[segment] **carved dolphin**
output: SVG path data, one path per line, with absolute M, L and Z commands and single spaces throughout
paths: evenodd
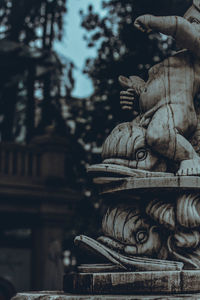
M 111 133 L 104 142 L 102 150 L 102 159 L 104 164 L 112 164 L 121 165 L 133 169 L 137 169 L 150 171 L 161 172 L 165 172 L 167 167 L 164 159 L 147 147 L 145 139 L 146 130 L 135 120 L 134 121 L 122 123 L 115 127 Z
M 158 253 L 160 256 L 159 258 L 167 258 L 163 257 L 161 236 L 157 226 L 152 223 L 151 220 L 146 217 L 142 214 L 141 209 L 137 203 L 130 205 L 118 205 L 108 209 L 103 219 L 102 224 L 102 230 L 104 235 L 97 240 L 112 248 L 128 255 L 145 255 L 150 257 L 154 257 L 158 258 Z

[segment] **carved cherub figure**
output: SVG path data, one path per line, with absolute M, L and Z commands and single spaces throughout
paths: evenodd
M 136 76 L 132 76 L 128 78 L 120 76 L 119 81 L 126 91 L 122 91 L 120 96 L 122 108 L 137 111 L 142 115 L 141 123 L 146 129 L 146 144 L 156 152 L 169 159 L 179 163 L 178 175 L 200 175 L 200 158 L 188 140 L 194 132 L 197 126 L 197 118 L 194 106 L 194 101 L 195 95 L 200 91 L 200 0 L 194 0 L 192 5 L 187 11 L 183 17 L 173 16 L 160 17 L 151 15 L 144 15 L 137 18 L 134 24 L 136 28 L 144 32 L 156 31 L 173 37 L 182 49 L 158 64 L 153 66 L 149 71 L 149 77 L 147 82 Z

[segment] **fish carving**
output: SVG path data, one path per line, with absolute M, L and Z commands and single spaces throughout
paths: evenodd
M 102 224 L 102 231 L 104 235 L 98 239 L 100 241 L 110 247 L 126 254 L 131 255 L 138 255 L 157 256 L 157 254 L 161 252 L 162 242 L 160 237 L 160 233 L 157 226 L 151 222 L 149 222 L 148 218 L 143 215 L 139 206 L 135 204 L 130 206 L 123 205 L 119 205 L 108 209 L 103 219 Z
M 139 126 L 137 119 L 136 119 L 131 122 L 127 122 L 120 124 L 114 128 L 110 135 L 108 136 L 103 145 L 102 150 L 102 163 L 106 164 L 110 164 L 121 165 L 132 169 L 136 169 L 152 171 L 161 172 L 165 172 L 167 167 L 165 162 L 163 158 L 155 153 L 149 148 L 147 147 L 145 139 L 146 130 L 143 127 Z
M 160 199 L 155 199 L 149 202 L 146 208 L 146 212 L 152 219 L 163 227 L 163 233 L 166 228 L 169 233 L 168 235 L 166 247 L 168 254 L 174 259 L 184 262 L 187 268 L 198 269 L 200 268 L 200 200 L 200 195 L 197 193 L 185 193 L 177 196 L 175 203 L 168 199 L 164 200 Z

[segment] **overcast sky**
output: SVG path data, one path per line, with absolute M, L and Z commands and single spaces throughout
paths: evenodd
M 66 15 L 64 34 L 62 42 L 56 43 L 55 48 L 58 52 L 67 57 L 73 60 L 76 67 L 74 74 L 76 81 L 76 85 L 73 94 L 74 97 L 78 97 L 83 98 L 88 96 L 92 94 L 93 89 L 91 81 L 86 75 L 82 74 L 82 70 L 84 65 L 85 59 L 89 57 L 94 57 L 96 53 L 95 49 L 87 48 L 85 40 L 84 42 L 83 37 L 85 30 L 80 26 L 81 18 L 79 12 L 81 9 L 87 11 L 88 4 L 92 4 L 96 11 L 97 11 L 101 14 L 103 14 L 101 7 L 102 0 L 67 0 L 68 13 Z

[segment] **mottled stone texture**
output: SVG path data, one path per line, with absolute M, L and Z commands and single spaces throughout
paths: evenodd
M 173 271 L 151 272 L 129 272 L 101 273 L 85 274 L 81 273 L 72 275 L 66 275 L 64 281 L 65 292 L 70 292 L 84 294 L 123 294 L 127 295 L 142 294 L 146 295 L 155 294 L 173 294 L 196 293 L 200 292 L 200 271 Z
M 114 295 L 80 295 L 76 295 L 60 293 L 54 292 L 56 293 L 43 292 L 39 292 L 41 293 L 21 293 L 12 299 L 15 300 L 181 300 L 188 299 L 199 300 L 200 298 L 200 294 L 176 294 L 168 295 L 164 294 L 156 295 Z

